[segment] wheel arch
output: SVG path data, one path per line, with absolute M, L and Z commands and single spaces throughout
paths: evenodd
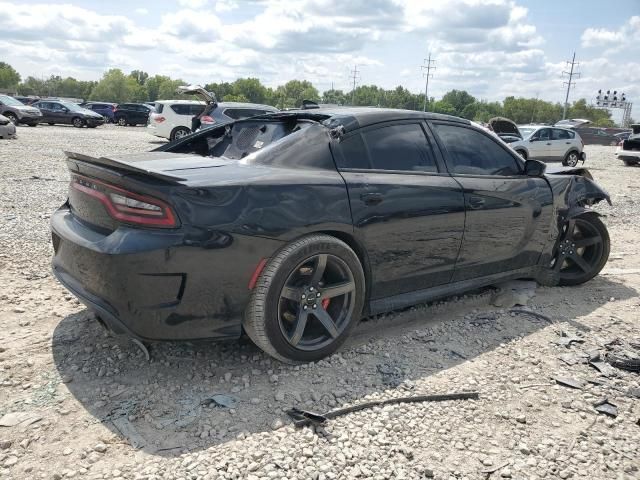
M 312 233 L 325 234 L 337 238 L 347 244 L 356 254 L 362 266 L 365 279 L 365 299 L 363 311 L 363 315 L 368 314 L 372 277 L 371 268 L 368 255 L 365 246 L 353 235 L 344 231 L 332 230 L 322 230 Z

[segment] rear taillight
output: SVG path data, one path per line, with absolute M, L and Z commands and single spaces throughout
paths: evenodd
M 201 119 L 201 123 L 204 123 L 211 124 L 215 123 L 215 119 L 210 116 L 203 116 Z
M 153 116 L 153 120 L 157 123 L 161 123 L 165 121 L 166 120 L 165 117 L 161 116 Z
M 111 217 L 121 222 L 131 224 L 153 227 L 172 228 L 178 226 L 177 219 L 170 206 L 164 202 L 156 198 L 134 193 L 98 180 L 78 175 L 73 175 L 71 181 L 71 187 L 100 201 Z
M 116 111 L 116 107 L 114 105 L 112 108 L 113 113 L 114 112 Z

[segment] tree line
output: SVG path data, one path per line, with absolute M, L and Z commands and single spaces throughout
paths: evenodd
M 4 62 L 0 62 L 0 89 L 13 90 L 22 95 L 29 95 L 76 98 L 118 103 L 152 101 L 167 99 L 192 98 L 177 94 L 176 87 L 190 83 L 161 75 L 151 76 L 142 70 L 135 70 L 127 75 L 120 69 L 109 69 L 99 81 L 82 81 L 69 77 L 51 76 L 45 80 L 29 76 L 23 80 L 17 71 Z M 373 106 L 414 110 L 422 110 L 425 103 L 424 93 L 413 93 L 401 86 L 389 90 L 373 85 L 361 85 L 350 91 L 331 89 L 320 93 L 311 82 L 304 80 L 292 80 L 275 88 L 265 86 L 256 78 L 240 78 L 232 82 L 208 83 L 204 88 L 215 93 L 219 101 L 233 101 L 266 104 L 281 108 L 292 108 L 301 106 L 303 100 L 342 105 Z M 430 96 L 427 102 L 427 111 L 452 115 L 483 122 L 497 116 L 508 117 L 518 124 L 531 123 L 554 123 L 562 118 L 563 105 L 538 99 L 508 96 L 501 102 L 490 102 L 476 98 L 464 90 L 453 90 L 447 92 L 439 101 Z M 567 118 L 587 118 L 597 126 L 608 127 L 615 126 L 609 111 L 591 107 L 584 98 L 571 103 L 567 112 Z

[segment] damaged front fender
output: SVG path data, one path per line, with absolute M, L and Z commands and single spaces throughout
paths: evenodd
M 557 246 L 562 239 L 566 225 L 569 219 L 584 215 L 600 215 L 599 213 L 589 208 L 605 199 L 611 206 L 611 199 L 607 192 L 595 183 L 590 172 L 584 168 L 557 168 L 547 172 L 546 178 L 553 192 L 555 220 L 551 226 L 549 233 L 549 240 L 541 256 L 540 264 L 541 272 L 537 281 L 544 284 L 555 284 L 554 279 L 548 277 L 551 270 L 547 268 L 551 263 L 555 255 Z

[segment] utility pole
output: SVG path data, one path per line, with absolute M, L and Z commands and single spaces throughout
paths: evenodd
M 429 52 L 428 59 L 424 59 L 424 64 L 420 67 L 423 71 L 423 76 L 425 79 L 425 98 L 424 100 L 423 111 L 427 112 L 426 111 L 428 99 L 428 92 L 429 78 L 434 76 L 429 72 L 436 69 L 436 67 L 431 65 L 436 61 L 431 59 L 431 53 Z
M 357 64 L 356 64 L 351 72 L 353 82 L 352 97 L 352 105 L 356 104 L 355 103 L 355 93 L 356 83 L 359 78 L 358 75 L 360 72 L 357 68 Z
M 580 77 L 580 73 L 574 73 L 574 67 L 579 64 L 574 60 L 576 55 L 574 50 L 572 61 L 571 62 L 567 61 L 567 65 L 570 65 L 570 72 L 563 71 L 562 74 L 569 76 L 568 81 L 562 84 L 567 85 L 566 95 L 564 104 L 563 115 L 562 119 L 564 120 L 566 117 L 566 113 L 568 105 L 568 101 L 570 90 L 572 85 L 575 86 L 575 82 L 572 82 L 573 76 Z

